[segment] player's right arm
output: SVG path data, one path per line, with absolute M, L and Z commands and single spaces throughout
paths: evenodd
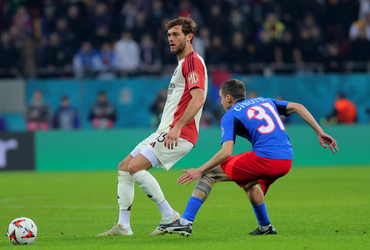
M 331 136 L 327 135 L 316 121 L 309 111 L 301 104 L 292 102 L 289 102 L 286 107 L 286 114 L 289 115 L 295 113 L 299 115 L 308 125 L 310 125 L 317 135 L 320 143 L 322 147 L 326 148 L 328 144 L 328 146 L 334 154 L 336 150 L 338 153 L 339 151 L 337 147 L 337 143 Z
M 234 116 L 230 113 L 226 113 L 221 120 L 221 133 L 222 131 L 221 140 L 222 148 L 208 161 L 198 168 L 194 169 L 184 170 L 185 174 L 184 174 L 176 181 L 180 184 L 184 183 L 187 185 L 193 181 L 199 178 L 203 174 L 209 170 L 219 165 L 232 155 L 234 143 L 235 143 L 235 129 Z
M 200 177 L 209 170 L 219 165 L 232 155 L 233 150 L 234 142 L 233 140 L 227 140 L 229 141 L 225 141 L 222 145 L 222 148 L 208 161 L 200 167 L 195 169 L 183 170 L 183 172 L 186 172 L 176 181 L 180 184 L 184 184 L 187 185 L 189 184 Z

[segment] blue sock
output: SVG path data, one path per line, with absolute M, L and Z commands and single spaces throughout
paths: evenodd
M 195 217 L 204 201 L 196 197 L 191 196 L 188 202 L 185 210 L 183 214 L 182 218 L 190 221 L 194 221 Z
M 266 206 L 264 202 L 263 204 L 257 205 L 252 205 L 253 209 L 258 221 L 258 224 L 261 226 L 269 225 L 270 224 L 270 220 L 268 216 Z

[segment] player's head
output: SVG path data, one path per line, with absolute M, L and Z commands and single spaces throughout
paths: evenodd
M 226 111 L 230 109 L 238 100 L 246 97 L 244 83 L 238 80 L 234 79 L 230 79 L 222 84 L 220 87 L 219 94 L 221 98 L 221 103 L 225 110 Z
M 64 107 L 68 107 L 70 103 L 69 98 L 68 96 L 62 96 L 61 101 L 62 106 Z
M 98 99 L 97 97 L 99 103 L 105 103 L 107 101 L 107 97 L 106 92 L 101 90 L 100 92 L 99 90 L 98 97 Z
M 179 17 L 170 21 L 164 26 L 167 31 L 168 41 L 169 41 L 171 53 L 178 55 L 182 53 L 185 50 L 186 46 L 191 46 L 194 35 L 197 29 L 197 24 L 193 21 L 191 17 Z

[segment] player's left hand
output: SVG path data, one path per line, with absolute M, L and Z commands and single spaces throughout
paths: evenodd
M 177 183 L 179 184 L 183 184 L 187 185 L 191 183 L 193 181 L 197 179 L 202 176 L 203 173 L 198 169 L 190 169 L 188 170 L 184 170 L 182 171 L 186 173 L 182 175 L 182 176 L 178 178 Z
M 164 146 L 168 148 L 169 149 L 173 149 L 175 145 L 176 148 L 178 144 L 178 138 L 179 138 L 181 133 L 181 129 L 176 128 L 176 126 L 172 128 L 167 134 L 164 141 Z

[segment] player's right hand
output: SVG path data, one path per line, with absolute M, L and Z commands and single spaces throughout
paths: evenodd
M 182 171 L 186 173 L 182 175 L 182 176 L 178 178 L 177 183 L 179 184 L 183 184 L 187 185 L 191 183 L 192 181 L 196 180 L 200 177 L 202 176 L 202 172 L 198 169 L 190 169 L 188 170 L 184 170 Z
M 173 149 L 175 145 L 176 148 L 178 144 L 178 138 L 179 138 L 181 133 L 181 129 L 177 129 L 176 126 L 172 128 L 167 134 L 164 141 L 164 146 L 168 148 L 169 149 Z
M 319 142 L 323 148 L 327 148 L 329 145 L 329 147 L 334 154 L 337 152 L 339 152 L 339 149 L 337 147 L 337 142 L 330 136 L 325 133 L 320 133 L 318 136 Z

